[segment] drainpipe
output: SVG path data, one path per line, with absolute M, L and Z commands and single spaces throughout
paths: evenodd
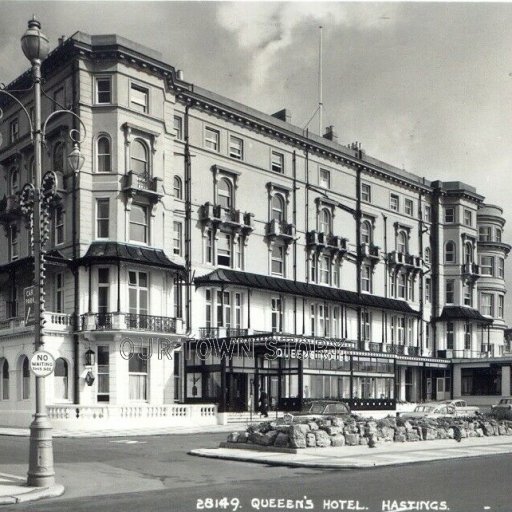
M 306 177 L 305 196 L 305 230 L 306 238 L 309 231 L 309 156 L 308 149 L 306 146 L 305 153 L 305 173 Z M 310 281 L 310 268 L 309 253 L 306 249 L 306 282 L 309 283 Z
M 441 194 L 440 187 L 434 189 L 433 193 L 432 212 L 432 221 L 430 239 L 430 243 L 432 259 L 432 314 L 435 319 L 439 313 L 439 297 L 440 293 L 439 282 L 440 280 L 439 273 L 441 254 L 441 247 L 439 237 L 439 230 L 441 210 L 440 200 Z M 432 322 L 433 355 L 437 356 L 437 322 Z
M 296 152 L 294 149 L 293 154 L 292 162 L 293 180 L 293 188 L 292 197 L 293 205 L 292 220 L 295 232 L 297 228 L 297 204 L 296 195 L 297 191 L 296 168 L 297 163 L 296 160 Z M 297 279 L 297 240 L 294 236 L 293 243 L 293 278 L 295 282 Z M 297 296 L 294 296 L 294 334 L 297 334 Z
M 187 334 L 191 332 L 192 326 L 192 289 L 191 254 L 191 215 L 192 211 L 191 200 L 191 161 L 189 135 L 189 107 L 188 103 L 185 108 L 184 128 L 185 142 L 185 191 L 185 258 L 186 278 L 185 291 L 185 308 L 186 330 Z
M 356 209 L 355 213 L 356 229 L 356 260 L 357 262 L 356 267 L 357 291 L 360 301 L 361 299 L 361 268 L 363 261 L 361 246 L 361 219 L 362 215 L 361 208 L 361 166 L 358 165 L 356 169 Z M 360 303 L 357 308 L 357 334 L 358 344 L 360 344 L 362 339 L 361 326 L 361 318 L 362 308 Z
M 78 332 L 79 328 L 79 268 L 75 263 L 79 256 L 77 231 L 77 173 L 74 172 L 72 178 L 72 251 L 73 263 L 72 270 L 74 285 L 74 301 L 73 324 L 73 356 L 74 360 L 73 369 L 73 379 L 74 383 L 73 388 L 73 398 L 74 404 L 80 404 L 80 373 L 79 369 L 80 363 L 80 341 Z M 79 80 L 79 66 L 77 60 L 73 64 L 72 96 L 74 105 L 78 104 L 76 93 L 79 88 L 77 83 Z M 73 127 L 77 130 L 77 121 L 73 115 Z
M 424 316 L 424 280 L 423 273 L 424 272 L 420 271 L 419 276 L 419 293 L 420 313 L 418 330 L 419 332 L 419 346 L 421 353 L 423 353 L 424 341 L 424 324 L 423 320 Z M 423 194 L 420 190 L 419 197 L 419 219 L 418 226 L 419 248 L 419 255 L 422 259 L 424 255 L 423 236 L 424 225 L 423 218 L 422 198 Z

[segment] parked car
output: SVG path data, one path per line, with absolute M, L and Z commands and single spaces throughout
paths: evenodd
M 349 407 L 346 403 L 331 401 L 314 401 L 306 404 L 302 411 L 285 414 L 284 419 L 287 420 L 292 420 L 295 418 L 302 418 L 326 416 L 337 416 L 346 417 L 352 415 Z
M 461 416 L 472 416 L 480 412 L 479 407 L 475 406 L 468 406 L 466 401 L 461 399 L 456 399 L 452 400 L 445 400 L 440 403 L 455 407 L 456 415 Z
M 491 406 L 491 411 L 494 416 L 499 419 L 508 419 L 512 420 L 512 397 L 501 398 L 497 404 Z
M 417 405 L 414 410 L 415 411 L 400 413 L 399 416 L 404 419 L 413 418 L 429 418 L 452 417 L 456 417 L 456 410 L 454 406 L 443 403 L 437 403 L 428 403 Z

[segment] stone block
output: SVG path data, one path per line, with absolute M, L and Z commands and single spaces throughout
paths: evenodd
M 418 431 L 413 430 L 409 430 L 406 435 L 407 441 L 412 442 L 419 441 L 421 440 L 417 432 Z
M 296 448 L 306 448 L 306 435 L 302 429 L 297 427 L 301 425 L 294 425 L 290 428 L 289 437 L 289 443 L 291 447 Z
M 332 420 L 332 426 L 337 427 L 343 428 L 344 426 L 344 422 L 341 418 L 335 417 Z
M 359 434 L 350 433 L 346 433 L 348 434 L 345 434 L 345 441 L 347 446 L 354 446 L 359 444 Z
M 287 447 L 289 438 L 288 437 L 288 433 L 279 432 L 276 437 L 275 441 L 274 442 L 274 446 L 279 447 Z
M 332 436 L 334 435 L 341 434 L 343 430 L 341 427 L 335 426 L 327 426 L 329 427 L 325 427 L 324 429 L 328 435 Z
M 306 434 L 306 446 L 309 447 L 315 447 L 317 446 L 315 433 L 311 432 L 310 432 Z
M 309 422 L 308 424 L 309 428 L 311 431 L 315 431 L 319 429 L 319 427 L 317 423 L 315 422 Z
M 263 442 L 265 446 L 269 446 L 273 445 L 276 438 L 278 434 L 278 432 L 274 430 L 270 431 L 269 431 L 264 434 L 263 435 Z
M 345 436 L 341 434 L 339 434 L 331 436 L 331 445 L 334 447 L 338 447 L 345 446 Z
M 227 442 L 236 443 L 237 443 L 240 435 L 239 432 L 233 432 L 229 433 L 227 438 Z
M 375 434 L 371 434 L 368 438 L 368 445 L 370 448 L 374 448 L 381 444 L 382 444 L 382 440 Z
M 244 432 L 240 434 L 238 438 L 238 443 L 247 443 L 248 441 L 249 434 L 246 432 Z M 287 433 L 286 436 L 287 437 L 288 437 Z
M 320 447 L 326 447 L 331 445 L 331 440 L 328 434 L 323 430 L 319 430 L 314 433 L 314 434 L 316 438 L 316 445 Z

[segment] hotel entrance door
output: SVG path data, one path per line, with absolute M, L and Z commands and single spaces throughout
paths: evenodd
M 247 410 L 247 379 L 248 375 L 241 373 L 226 373 L 226 410 L 232 412 L 241 412 Z

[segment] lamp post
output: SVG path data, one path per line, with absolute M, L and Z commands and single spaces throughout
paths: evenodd
M 25 91 L 6 90 L 4 86 L 0 86 L 0 94 L 6 95 L 19 105 L 27 115 L 34 154 L 33 183 L 27 183 L 22 189 L 20 200 L 23 214 L 30 219 L 34 264 L 34 295 L 35 303 L 34 348 L 35 352 L 42 351 L 44 346 L 43 334 L 44 320 L 44 297 L 45 271 L 44 246 L 49 237 L 50 206 L 56 191 L 57 176 L 53 171 L 48 171 L 42 178 L 42 148 L 45 143 L 46 126 L 49 120 L 60 113 L 70 114 L 79 121 L 85 132 L 85 126 L 79 117 L 73 112 L 57 105 L 60 109 L 51 113 L 43 124 L 41 118 L 41 64 L 49 52 L 49 40 L 41 31 L 41 24 L 34 18 L 28 22 L 28 28 L 21 38 L 22 51 L 31 64 L 34 111 L 32 119 L 26 108 L 14 94 Z M 36 376 L 36 399 L 34 419 L 30 426 L 30 443 L 29 466 L 27 482 L 29 486 L 47 487 L 55 484 L 55 474 L 53 464 L 52 428 L 46 412 L 46 406 L 44 377 Z M 74 173 L 78 172 L 83 164 L 84 159 L 79 150 L 78 143 L 83 141 L 75 139 L 79 130 L 72 129 L 69 134 L 74 143 L 74 147 L 68 158 L 68 162 Z M 0 119 L 3 114 L 0 108 Z

